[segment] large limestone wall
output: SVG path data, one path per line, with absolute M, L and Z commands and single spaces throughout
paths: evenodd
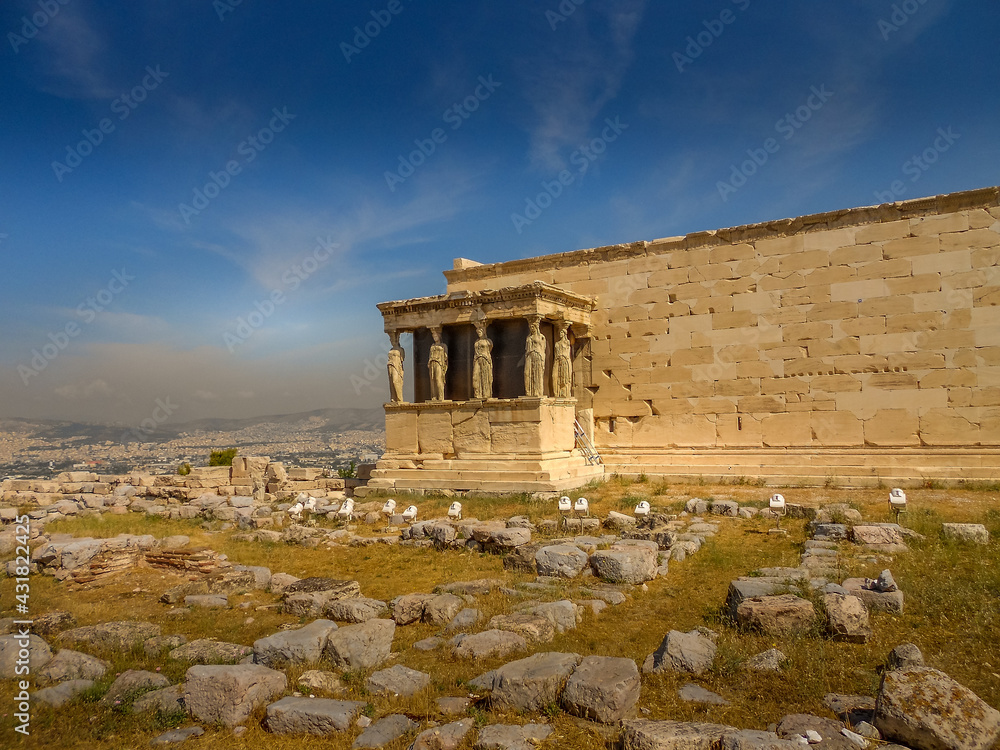
M 926 453 L 945 448 L 979 449 L 996 471 L 1000 431 L 1000 201 L 997 187 L 967 192 L 676 237 L 489 265 L 462 264 L 446 274 L 450 291 L 487 289 L 543 281 L 598 298 L 589 353 L 579 361 L 575 391 L 582 409 L 593 408 L 597 447 L 621 455 L 677 449 L 917 449 Z

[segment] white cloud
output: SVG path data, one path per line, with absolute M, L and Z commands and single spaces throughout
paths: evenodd
M 529 126 L 531 163 L 534 168 L 550 171 L 561 169 L 566 165 L 561 150 L 578 146 L 590 137 L 593 122 L 607 104 L 617 97 L 625 75 L 634 57 L 633 40 L 644 11 L 646 0 L 623 0 L 607 5 L 593 4 L 579 10 L 572 20 L 553 31 L 553 44 L 546 46 L 546 55 L 524 59 L 519 71 L 526 97 L 536 116 Z M 610 34 L 610 39 L 591 33 L 592 28 L 601 28 Z M 596 22 L 584 14 L 602 16 Z
M 43 50 L 41 68 L 47 79 L 41 88 L 48 93 L 67 99 L 103 99 L 111 97 L 118 93 L 108 80 L 103 67 L 106 45 L 101 33 L 95 30 L 84 15 L 85 4 L 75 3 L 60 6 L 60 11 L 52 17 L 45 29 L 37 37 L 38 48 Z

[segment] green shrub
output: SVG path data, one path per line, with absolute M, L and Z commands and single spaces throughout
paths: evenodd
M 356 463 L 353 461 L 351 461 L 348 467 L 342 467 L 337 470 L 338 477 L 343 478 L 356 478 Z
M 210 455 L 208 466 L 231 466 L 233 459 L 236 457 L 237 451 L 236 447 L 223 450 L 213 450 Z
M 184 462 L 178 467 L 177 471 L 178 475 L 185 476 L 189 475 L 191 471 L 191 466 L 189 462 Z

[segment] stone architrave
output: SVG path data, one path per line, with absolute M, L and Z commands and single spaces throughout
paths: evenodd
M 403 392 L 404 374 L 403 363 L 405 359 L 405 353 L 399 342 L 399 332 L 393 330 L 390 334 L 392 346 L 387 355 L 387 367 L 390 390 L 390 401 L 395 402 L 404 402 Z
M 476 324 L 477 339 L 474 345 L 473 382 L 474 396 L 478 399 L 487 399 L 493 396 L 493 368 L 492 355 L 493 343 L 486 335 L 486 321 Z
M 559 326 L 557 339 L 554 344 L 554 356 L 552 376 L 552 387 L 553 395 L 557 398 L 570 398 L 572 394 L 572 371 L 571 354 L 572 348 L 567 335 L 570 324 L 565 322 Z
M 428 366 L 430 381 L 431 401 L 440 401 L 445 400 L 445 384 L 448 365 L 448 357 L 447 346 L 441 342 L 442 329 L 439 325 L 431 329 L 434 342 L 430 348 Z
M 540 330 L 540 316 L 535 316 L 529 319 L 530 332 L 526 340 L 524 374 L 525 394 L 529 397 L 540 397 L 544 395 L 545 343 L 545 339 Z

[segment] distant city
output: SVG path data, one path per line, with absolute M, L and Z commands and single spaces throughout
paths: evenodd
M 207 465 L 211 451 L 236 447 L 240 456 L 266 456 L 290 466 L 316 467 L 335 471 L 355 463 L 374 462 L 383 453 L 385 445 L 384 420 L 382 409 L 327 409 L 307 413 L 236 420 L 208 419 L 176 425 L 160 425 L 154 430 L 118 425 L 104 425 L 44 420 L 0 419 L 0 477 L 41 478 L 66 470 L 88 470 L 100 473 L 115 474 L 139 471 L 157 474 L 172 473 L 185 462 L 195 466 Z

